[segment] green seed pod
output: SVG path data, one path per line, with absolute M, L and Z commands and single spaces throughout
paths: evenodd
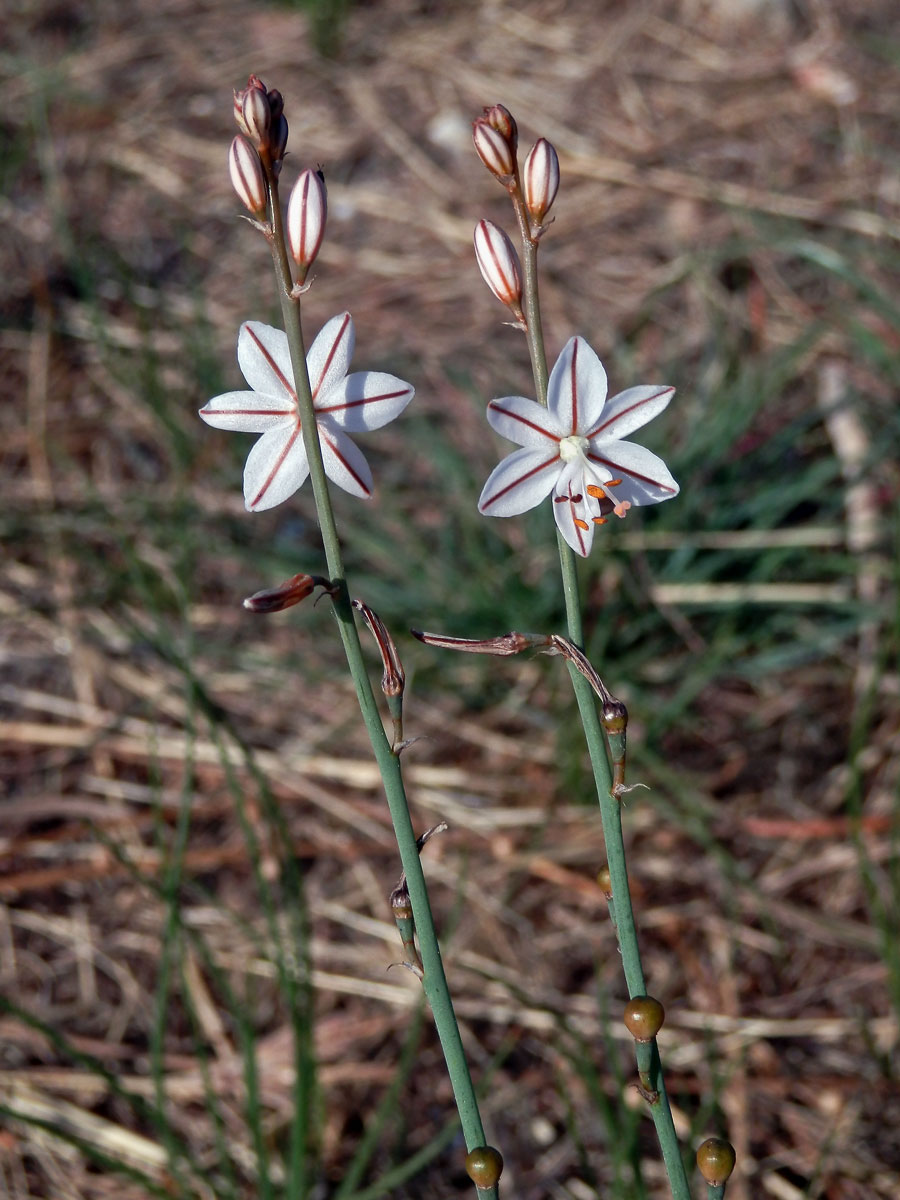
M 488 1145 L 471 1150 L 466 1156 L 465 1165 L 466 1171 L 478 1189 L 486 1189 L 495 1187 L 499 1180 L 502 1172 L 503 1162 L 502 1156 L 498 1150 Z
M 625 1025 L 634 1038 L 639 1042 L 649 1042 L 656 1036 L 663 1024 L 665 1016 L 664 1008 L 660 1002 L 651 996 L 633 997 L 626 1006 L 623 1018 Z
M 610 871 L 608 867 L 604 867 L 597 873 L 597 882 L 606 897 L 612 897 L 612 887 Z
M 704 1178 L 711 1186 L 718 1187 L 723 1185 L 728 1179 L 734 1170 L 736 1159 L 736 1154 L 732 1144 L 722 1139 L 713 1137 L 706 1140 L 697 1150 L 696 1159 L 698 1167 Z

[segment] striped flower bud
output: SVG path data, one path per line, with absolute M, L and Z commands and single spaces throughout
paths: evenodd
M 501 228 L 487 220 L 481 220 L 475 228 L 474 244 L 477 261 L 484 280 L 497 298 L 505 305 L 514 309 L 520 309 L 522 288 L 517 254 L 509 238 Z
M 508 140 L 482 117 L 473 121 L 473 141 L 477 153 L 488 170 L 498 178 L 505 181 L 512 178 L 515 172 L 515 153 Z
M 525 203 L 530 215 L 535 222 L 540 224 L 554 202 L 559 187 L 560 177 L 559 162 L 557 152 L 551 143 L 542 137 L 533 146 L 524 163 L 522 178 L 522 184 Z
M 259 218 L 265 216 L 267 204 L 267 190 L 262 166 L 258 153 L 243 136 L 236 136 L 230 146 L 228 161 L 230 178 L 240 200 L 249 211 Z
M 247 121 L 244 111 L 245 102 L 249 93 L 254 92 L 259 94 L 260 99 L 266 103 L 267 111 L 269 108 L 265 86 L 257 75 L 250 75 L 247 85 L 244 89 L 234 91 L 234 116 L 239 129 L 249 138 L 253 139 L 254 135 Z M 255 100 L 251 102 L 251 107 L 257 103 Z
M 301 282 L 317 255 L 323 239 L 326 220 L 326 197 L 324 184 L 318 173 L 307 169 L 299 177 L 293 188 L 288 205 L 286 226 L 288 243 L 291 255 L 300 270 Z
M 240 123 L 251 143 L 258 150 L 263 151 L 268 148 L 272 121 L 270 103 L 266 92 L 260 87 L 248 87 L 244 92 L 241 108 L 242 122 Z

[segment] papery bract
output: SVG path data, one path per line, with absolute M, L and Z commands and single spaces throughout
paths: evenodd
M 655 503 L 675 497 L 680 489 L 662 459 L 645 448 L 622 438 L 664 411 L 675 391 L 671 386 L 640 386 L 631 388 L 607 400 L 607 376 L 598 357 L 583 338 L 573 336 L 565 346 L 549 377 L 547 408 L 525 397 L 515 396 L 491 400 L 486 414 L 495 431 L 524 448 L 505 457 L 488 478 L 479 501 L 479 511 L 486 515 L 513 516 L 529 510 L 552 494 L 555 521 L 562 535 L 575 552 L 585 557 L 591 548 L 595 526 L 606 522 L 605 512 L 613 511 L 622 518 L 631 506 Z
M 252 390 L 226 393 L 209 401 L 199 414 L 206 423 L 220 429 L 262 434 L 249 453 L 244 472 L 244 497 L 247 510 L 262 511 L 283 502 L 301 486 L 309 473 L 286 333 L 260 322 L 245 322 L 238 333 L 238 362 Z M 324 469 L 330 479 L 351 494 L 368 499 L 372 492 L 372 476 L 365 458 L 347 434 L 378 429 L 400 414 L 412 399 L 415 391 L 409 384 L 387 373 L 364 371 L 347 374 L 354 347 L 354 326 L 349 312 L 329 319 L 312 344 L 306 357 Z

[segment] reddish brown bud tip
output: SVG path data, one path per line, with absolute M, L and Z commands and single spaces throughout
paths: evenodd
M 254 134 L 247 122 L 244 110 L 245 103 L 250 93 L 257 93 L 260 99 L 265 103 L 268 111 L 267 93 L 264 85 L 257 75 L 251 75 L 245 88 L 234 91 L 234 114 L 235 120 L 241 132 L 255 142 Z M 255 100 L 251 102 L 251 106 L 257 104 Z
M 298 574 L 274 588 L 262 590 L 243 600 L 243 606 L 254 613 L 269 613 L 281 611 L 297 604 L 311 594 L 318 582 L 325 582 L 305 574 Z
M 467 1154 L 465 1162 L 466 1171 L 478 1189 L 487 1189 L 495 1187 L 499 1180 L 502 1173 L 503 1165 L 502 1156 L 498 1150 L 489 1146 L 484 1146 L 472 1150 Z
M 243 136 L 238 135 L 234 138 L 229 151 L 228 164 L 231 181 L 239 198 L 246 208 L 257 217 L 264 217 L 267 205 L 267 190 L 262 166 L 258 153 Z
M 517 123 L 508 109 L 503 104 L 497 104 L 483 108 L 482 119 L 502 136 L 508 143 L 514 156 L 517 148 L 518 136 Z
M 715 1138 L 709 1138 L 699 1148 L 696 1155 L 697 1164 L 704 1178 L 710 1186 L 717 1187 L 723 1186 L 733 1172 L 736 1161 L 736 1154 L 732 1145 L 723 1139 Z
M 525 203 L 532 220 L 540 224 L 554 202 L 559 186 L 560 179 L 559 162 L 555 148 L 546 139 L 540 138 L 528 154 L 523 168 L 522 185 Z
M 486 283 L 497 298 L 505 305 L 512 308 L 520 308 L 522 293 L 521 276 L 517 254 L 509 238 L 501 228 L 488 220 L 482 220 L 477 225 L 474 234 L 474 246 L 479 268 Z
M 633 997 L 626 1006 L 623 1019 L 627 1028 L 637 1042 L 649 1042 L 655 1037 L 663 1025 L 665 1014 L 662 1004 L 651 996 Z

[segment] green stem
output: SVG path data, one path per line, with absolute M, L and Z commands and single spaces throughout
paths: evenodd
M 619 799 L 611 793 L 612 779 L 605 738 L 591 685 L 572 663 L 568 663 L 590 759 L 599 803 L 611 883 L 616 930 L 629 997 L 646 995 L 646 989 L 628 880 Z M 512 197 L 522 236 L 526 333 L 538 399 L 542 404 L 547 405 L 548 372 L 540 316 L 537 263 L 538 243 L 531 237 L 527 214 L 519 192 L 514 190 Z M 656 1129 L 674 1200 L 690 1200 L 690 1191 L 665 1087 L 661 1065 L 656 1054 L 654 1078 L 655 1097 L 649 1106 Z M 584 634 L 575 553 L 557 530 L 558 544 L 569 639 L 583 650 Z
M 292 295 L 291 273 L 284 240 L 282 216 L 276 181 L 270 180 L 273 226 L 272 250 L 300 413 L 302 433 L 330 580 L 336 589 L 332 599 L 344 650 L 362 714 L 382 779 L 409 893 L 424 973 L 423 987 L 434 1017 L 455 1098 L 468 1151 L 485 1145 L 483 1124 L 448 986 L 403 779 L 400 758 L 388 741 L 365 663 L 345 577 L 342 555 L 318 438 L 301 325 L 299 297 Z M 480 1200 L 491 1200 L 497 1190 L 478 1191 Z

